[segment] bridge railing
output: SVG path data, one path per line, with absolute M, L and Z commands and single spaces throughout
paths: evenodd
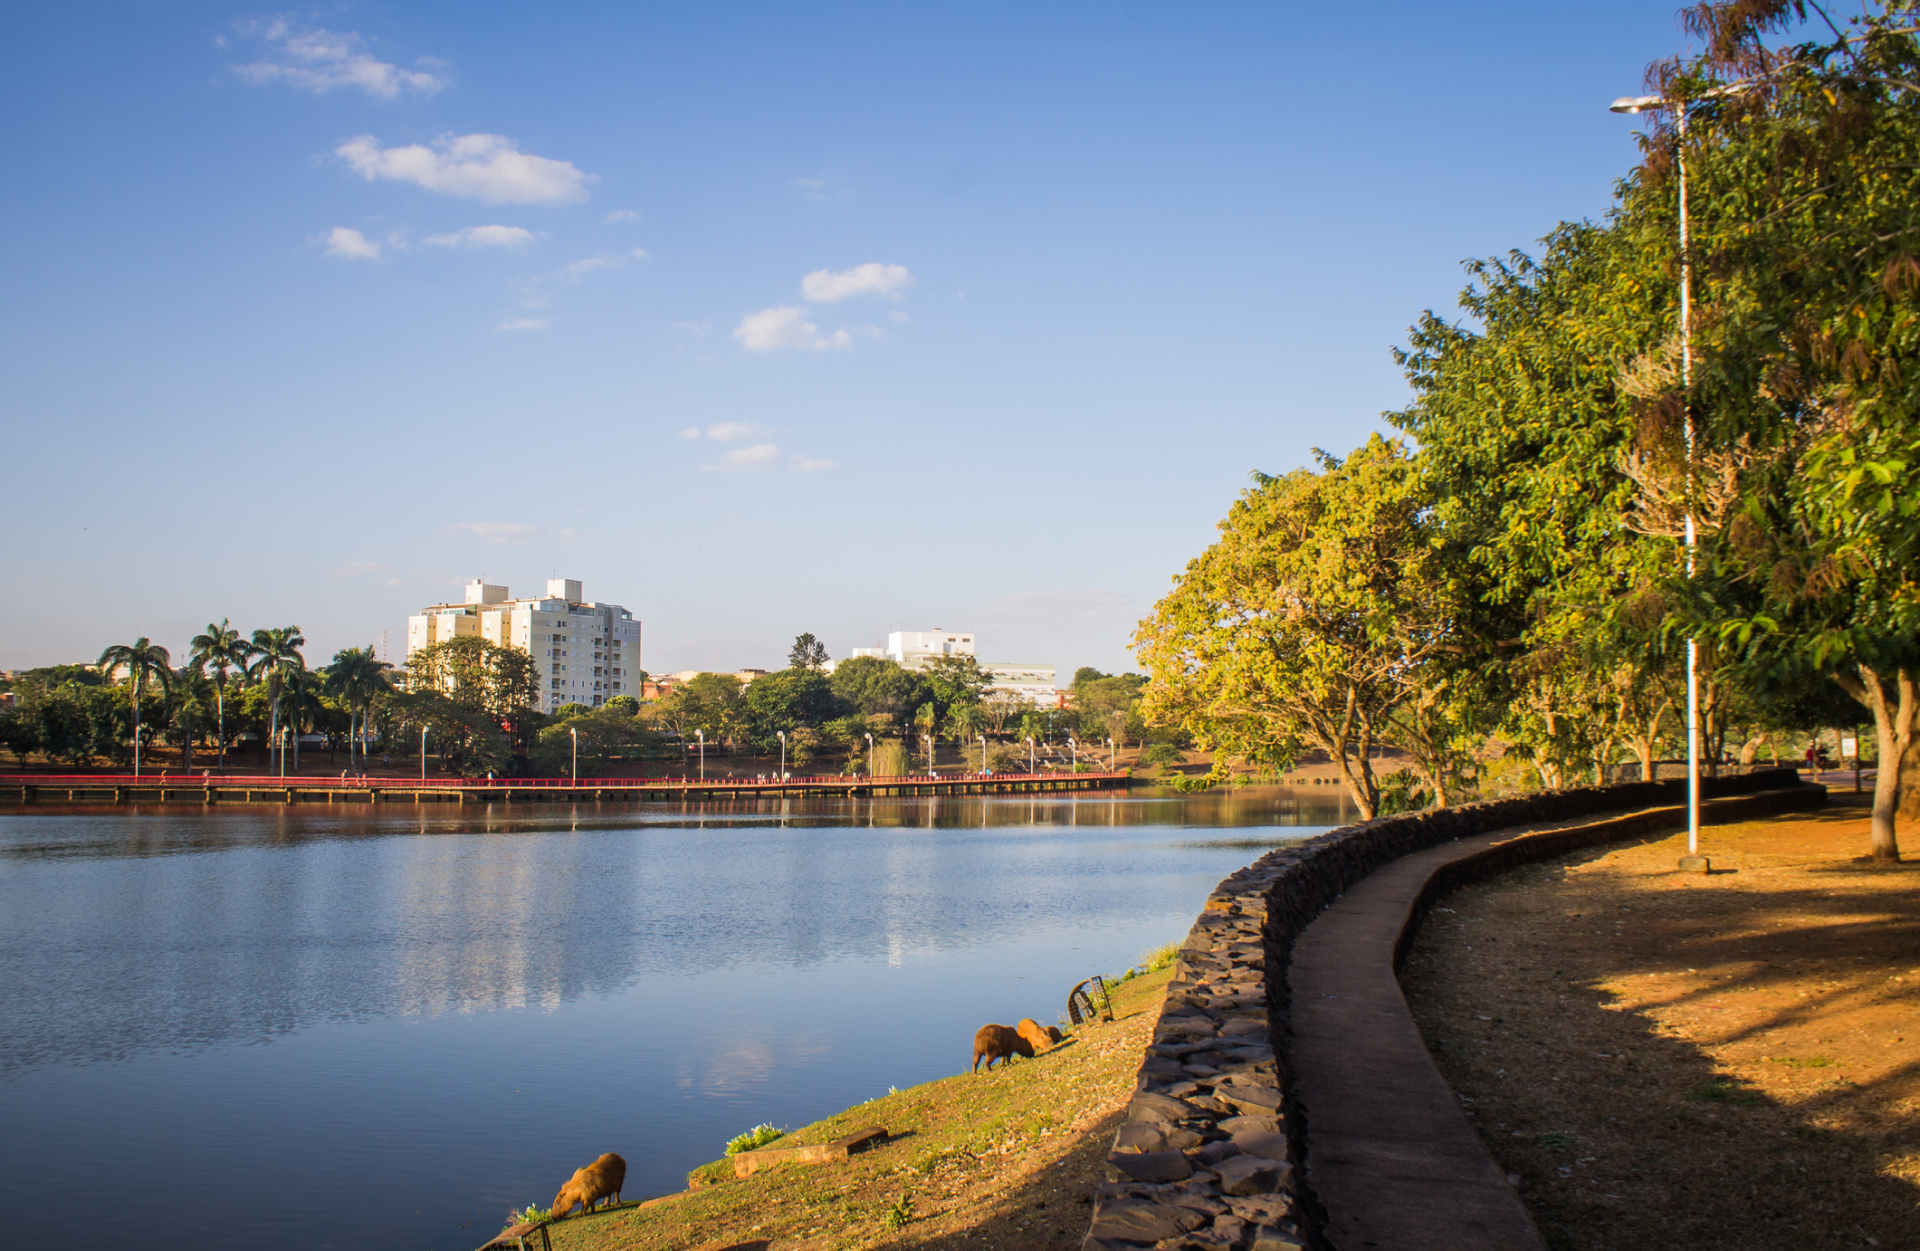
M 0 774 L 0 785 L 86 788 L 162 786 L 276 789 L 407 789 L 514 790 L 537 789 L 584 790 L 659 788 L 684 789 L 729 789 L 790 787 L 802 785 L 889 786 L 986 782 L 1048 781 L 1074 777 L 1090 780 L 1114 780 L 1128 777 L 1126 771 L 880 775 L 794 775 L 783 779 L 774 775 L 722 778 L 677 777 L 580 779 L 535 777 L 479 779 L 446 778 L 340 777 L 328 775 L 144 774 Z

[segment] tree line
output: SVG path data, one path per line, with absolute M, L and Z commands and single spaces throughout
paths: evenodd
M 1914 726 L 1920 659 L 1920 219 L 1920 49 L 1908 0 L 1829 28 L 1818 7 L 1779 0 L 1714 0 L 1682 14 L 1703 51 L 1652 65 L 1648 85 L 1662 101 L 1604 220 L 1561 223 L 1539 250 L 1470 263 L 1462 323 L 1424 313 L 1396 356 L 1414 390 L 1411 404 L 1385 416 L 1398 433 L 1285 475 L 1258 475 L 1135 635 L 1151 720 L 1184 728 L 1228 762 L 1284 768 L 1308 748 L 1329 754 L 1361 812 L 1469 797 L 1484 779 L 1488 741 L 1497 738 L 1545 786 L 1604 776 L 1623 758 L 1650 777 L 1657 754 L 1683 748 L 1687 640 L 1696 640 L 1703 752 L 1710 770 L 1729 753 L 1750 761 L 1789 731 L 1871 724 L 1878 768 L 1872 823 L 1873 855 L 1897 860 L 1896 815 L 1920 811 Z M 1404 752 L 1408 776 L 1376 777 L 1375 747 Z M 1682 272 L 1691 272 L 1691 338 L 1679 335 Z M 1685 167 L 1690 239 L 1680 252 L 1679 191 Z
M 703 673 L 651 704 L 617 695 L 596 708 L 574 702 L 543 714 L 539 668 L 527 651 L 467 635 L 414 650 L 402 672 L 377 659 L 371 647 L 343 649 L 325 666 L 309 667 L 299 626 L 256 630 L 246 638 L 225 619 L 194 638 L 183 666 L 147 637 L 107 648 L 94 663 L 37 668 L 15 676 L 13 708 L 0 714 L 0 740 L 23 765 L 29 753 L 81 767 L 97 760 L 135 766 L 157 741 L 179 747 L 185 769 L 193 770 L 196 747 L 224 770 L 228 753 L 243 741 L 259 744 L 268 770 L 297 769 L 301 736 L 316 733 L 347 749 L 349 769 L 360 766 L 366 753 L 431 752 L 440 766 L 467 776 L 598 774 L 619 760 L 689 761 L 702 743 L 718 755 L 771 756 L 783 750 L 792 769 L 832 765 L 846 772 L 910 773 L 941 745 L 982 748 L 995 771 L 1019 769 L 1071 739 L 1087 746 L 1142 740 L 1147 731 L 1139 706 L 1143 677 L 1082 669 L 1074 676 L 1072 709 L 1046 709 L 991 686 L 991 676 L 970 656 L 939 657 L 918 670 L 882 658 L 855 657 L 829 669 L 827 651 L 811 633 L 797 637 L 786 668 L 745 685 L 733 674 Z

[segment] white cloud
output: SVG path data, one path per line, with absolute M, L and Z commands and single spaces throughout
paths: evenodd
M 803 296 L 808 300 L 823 303 L 835 303 L 858 296 L 876 295 L 899 300 L 901 291 L 917 284 L 917 278 L 903 266 L 870 262 L 839 272 L 823 269 L 804 275 L 801 284 Z
M 633 248 L 630 254 L 634 260 L 643 260 L 648 259 L 649 255 L 645 249 L 639 248 Z
M 522 545 L 531 539 L 542 537 L 545 532 L 539 527 L 527 524 L 490 522 L 462 522 L 446 528 L 441 533 L 459 535 L 469 535 L 485 543 L 496 545 Z
M 548 324 L 546 320 L 537 318 L 521 318 L 503 321 L 496 327 L 497 331 L 531 331 L 545 329 Z
M 719 472 L 756 472 L 771 468 L 780 462 L 780 451 L 776 444 L 762 443 L 727 452 L 720 461 L 702 468 Z
M 562 275 L 571 280 L 577 282 L 586 274 L 603 269 L 619 269 L 627 263 L 627 258 L 603 254 L 569 263 L 563 268 Z
M 824 336 L 816 324 L 806 321 L 806 308 L 791 306 L 778 306 L 746 315 L 733 333 L 745 350 L 757 352 L 774 351 L 790 348 L 802 350 L 822 350 L 851 348 L 852 337 L 844 329 Z
M 813 458 L 798 453 L 788 456 L 792 472 L 808 473 L 829 471 L 835 467 L 835 462 L 829 459 Z
M 1136 601 L 1128 595 L 1106 589 L 1056 589 L 1022 592 L 999 597 L 989 602 L 975 616 L 980 622 L 1024 628 L 1102 631 L 1132 624 L 1139 616 Z
M 909 314 L 903 310 L 896 309 L 889 312 L 889 320 L 898 324 L 904 324 L 910 322 L 911 318 Z
M 762 437 L 770 432 L 767 427 L 756 423 L 732 422 L 711 424 L 706 431 L 707 438 L 722 442 L 736 442 L 751 438 Z
M 377 99 L 392 100 L 404 91 L 418 95 L 431 95 L 446 87 L 446 78 L 423 69 L 408 70 L 378 59 L 365 50 L 365 42 L 357 32 L 335 33 L 322 29 L 298 30 L 283 21 L 235 24 L 242 35 L 259 35 L 270 47 L 265 57 L 253 63 L 231 67 L 242 79 L 257 84 L 280 82 L 321 95 L 338 88 L 357 88 Z M 439 63 L 423 57 L 418 64 L 431 67 Z
M 411 183 L 439 193 L 498 203 L 568 204 L 588 199 L 587 187 L 598 179 L 567 162 L 521 152 L 513 139 L 493 134 L 480 133 L 461 136 L 443 135 L 429 147 L 417 144 L 382 149 L 375 136 L 361 135 L 339 146 L 334 153 L 368 181 L 381 179 Z
M 701 432 L 698 427 L 688 427 L 681 430 L 679 437 L 686 439 L 697 439 L 701 437 Z
M 603 224 L 611 224 L 639 219 L 641 215 L 637 211 L 626 209 L 611 210 L 603 219 Z
M 367 239 L 359 230 L 345 227 L 334 227 L 326 237 L 326 251 L 328 255 L 346 259 L 371 260 L 378 259 L 381 253 L 381 244 Z
M 471 226 L 448 234 L 427 237 L 424 242 L 431 245 L 469 249 L 498 248 L 521 249 L 532 243 L 535 237 L 532 232 L 522 227 L 498 225 Z

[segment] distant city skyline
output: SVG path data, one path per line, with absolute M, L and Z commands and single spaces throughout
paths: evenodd
M 408 616 L 476 578 L 535 587 L 560 571 L 610 589 L 646 624 L 648 669 L 779 667 L 793 635 L 811 630 L 838 656 L 894 630 L 957 622 L 994 638 L 994 655 L 1116 672 L 1134 668 L 1126 639 L 1256 471 L 1281 472 L 1357 445 L 1407 393 L 1389 352 L 1424 309 L 1453 310 L 1464 259 L 1530 248 L 1560 220 L 1598 214 L 1635 157 L 1634 122 L 1606 112 L 1655 58 L 1685 48 L 1671 0 L 1592 6 L 1387 4 L 1358 32 L 1347 12 L 1307 6 L 742 6 L 528 8 L 407 2 L 272 13 L 240 5 L 27 8 L 19 13 L 0 92 L 17 118 L 0 221 L 9 484 L 0 570 L 33 604 L 0 630 L 0 668 L 77 661 L 143 634 L 178 650 L 209 621 L 304 627 L 310 658 L 381 640 L 401 659 Z

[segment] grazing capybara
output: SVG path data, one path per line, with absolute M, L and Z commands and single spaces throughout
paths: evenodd
M 1061 1030 L 1056 1026 L 1050 1026 L 1045 1028 L 1051 1045 L 1057 1045 L 1063 1041 L 1064 1036 Z
M 1056 1040 L 1050 1037 L 1046 1029 L 1030 1018 L 1021 1020 L 1015 1028 L 1017 1033 L 1028 1042 L 1035 1052 L 1045 1050 Z
M 997 1059 L 1004 1068 L 1014 1054 L 1031 1059 L 1034 1053 L 1032 1045 L 1015 1030 L 1001 1024 L 987 1024 L 979 1028 L 974 1039 L 973 1071 L 977 1072 L 982 1058 L 986 1058 L 989 1072 Z
M 570 1213 L 576 1204 L 582 1205 L 586 1212 L 592 1212 L 599 1201 L 606 1200 L 618 1205 L 626 1171 L 626 1163 L 619 1154 L 605 1153 L 587 1167 L 577 1170 L 556 1196 L 552 1207 L 551 1218 L 556 1220 Z

